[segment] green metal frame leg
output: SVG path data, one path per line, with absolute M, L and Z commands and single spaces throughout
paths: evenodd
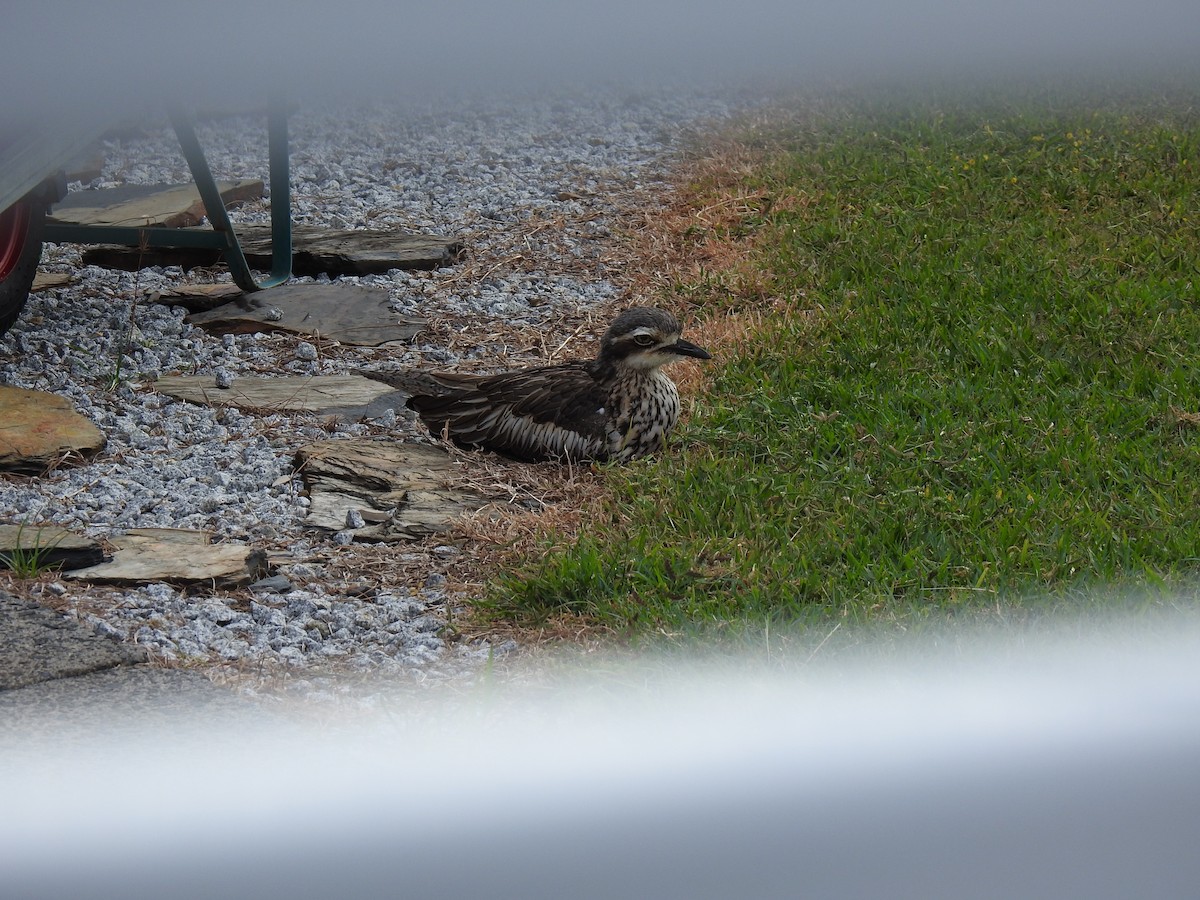
M 272 241 L 272 271 L 270 277 L 257 283 L 250 271 L 190 119 L 180 111 L 172 109 L 170 116 L 182 149 L 205 207 L 212 229 L 177 229 L 169 228 L 71 224 L 47 222 L 43 236 L 45 242 L 112 243 L 128 246 L 205 248 L 219 251 L 224 255 L 236 284 L 245 291 L 250 292 L 277 285 L 290 278 L 292 262 L 289 155 L 286 103 L 280 99 L 271 101 L 268 112 L 268 129 L 271 199 Z
M 286 281 L 291 277 L 293 258 L 290 192 L 290 154 L 286 104 L 282 98 L 276 98 L 271 101 L 268 112 L 268 129 L 272 239 L 272 273 L 270 279 L 271 286 Z
M 170 119 L 200 195 L 211 226 L 222 238 L 222 249 L 234 281 L 243 291 L 251 292 L 277 285 L 288 280 L 291 275 L 292 259 L 289 155 L 286 104 L 281 100 L 272 100 L 268 113 L 268 145 L 270 173 L 272 235 L 272 271 L 269 277 L 261 282 L 256 281 L 250 270 L 191 121 L 181 110 L 170 110 Z

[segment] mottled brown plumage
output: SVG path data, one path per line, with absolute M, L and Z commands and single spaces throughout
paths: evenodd
M 407 404 L 417 412 L 434 435 L 446 435 L 461 446 L 486 448 L 523 460 L 609 460 L 624 461 L 657 451 L 680 415 L 679 397 L 674 383 L 660 370 L 662 366 L 681 357 L 712 358 L 705 350 L 681 338 L 679 322 L 668 312 L 650 308 L 633 308 L 619 314 L 603 335 L 597 358 L 489 375 L 407 372 L 394 373 L 362 372 L 365 376 L 387 383 L 410 395 Z

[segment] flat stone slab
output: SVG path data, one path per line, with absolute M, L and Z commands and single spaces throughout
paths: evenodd
M 34 293 L 70 286 L 74 280 L 72 275 L 60 273 L 52 273 L 38 272 L 35 275 L 30 291 Z
M 492 499 L 472 490 L 452 486 L 458 474 L 447 451 L 431 445 L 359 440 L 315 442 L 298 450 L 295 462 L 309 493 L 310 509 L 306 524 L 327 531 L 351 530 L 355 540 L 370 542 L 416 540 L 444 530 L 461 515 L 481 509 Z M 348 523 L 356 514 L 362 517 L 363 527 L 348 529 Z
M 293 271 L 295 275 L 339 274 L 356 275 L 381 274 L 394 269 L 435 269 L 451 265 L 459 259 L 464 249 L 460 241 L 440 235 L 426 235 L 399 230 L 328 229 L 311 226 L 295 226 L 293 230 Z M 268 269 L 271 256 L 270 228 L 248 228 L 242 240 L 243 248 L 252 264 Z
M 0 568 L 13 568 L 11 562 L 15 554 L 37 554 L 37 562 L 39 566 L 70 569 L 95 565 L 105 560 L 105 553 L 99 542 L 52 525 L 34 524 L 0 525 Z
M 245 297 L 245 292 L 235 284 L 229 283 L 181 285 L 176 287 L 151 294 L 150 301 L 170 306 L 181 306 L 190 312 L 201 312 L 210 310 Z
M 312 412 L 322 415 L 370 415 L 373 405 L 379 398 L 395 395 L 387 385 L 356 375 L 308 376 L 255 376 L 235 378 L 228 388 L 217 387 L 213 375 L 162 376 L 153 385 L 161 393 L 191 402 L 212 406 L 232 406 L 243 410 L 292 411 Z
M 314 336 L 362 346 L 380 346 L 411 341 L 426 325 L 426 320 L 403 316 L 390 309 L 390 294 L 382 288 L 345 284 L 286 284 L 248 295 L 211 310 L 191 314 L 185 321 L 216 334 L 280 331 Z
M 194 184 L 172 185 L 125 185 L 114 188 L 71 192 L 51 210 L 51 221 L 67 224 L 178 228 L 198 226 L 206 214 L 199 192 Z M 217 186 L 227 208 L 264 197 L 264 183 L 258 179 L 218 181 Z
M 189 582 L 210 581 L 226 584 L 248 581 L 250 577 L 250 557 L 254 549 L 245 544 L 231 543 L 213 544 L 209 532 L 175 529 L 145 528 L 132 530 L 126 534 L 110 539 L 115 548 L 110 561 L 66 573 L 65 579 L 101 583 L 142 584 L 159 582 L 176 584 Z
M 425 235 L 399 230 L 339 230 L 308 226 L 294 226 L 292 232 L 293 258 L 292 272 L 297 276 L 382 274 L 393 269 L 435 269 L 454 264 L 463 253 L 463 245 L 458 241 L 441 235 Z M 134 271 L 152 265 L 179 266 L 187 270 L 198 267 L 210 267 L 224 261 L 220 251 L 208 248 L 142 248 L 111 245 L 98 245 L 84 251 L 83 264 Z M 269 272 L 272 268 L 272 244 L 270 226 L 245 226 L 236 229 L 243 252 L 251 268 Z
M 121 645 L 97 635 L 78 623 L 47 607 L 19 599 L 0 591 L 0 692 L 56 679 L 77 676 L 145 660 L 145 653 L 139 648 Z
M 106 441 L 104 434 L 91 421 L 74 411 L 67 400 L 55 394 L 0 385 L 0 469 L 28 473 L 40 473 L 53 465 L 78 461 L 92 456 L 104 448 Z

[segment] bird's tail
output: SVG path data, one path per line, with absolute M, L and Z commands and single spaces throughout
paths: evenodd
M 368 378 L 388 385 L 410 397 L 442 398 L 456 395 L 462 391 L 462 386 L 445 377 L 428 372 L 416 370 L 397 370 L 383 371 L 353 370 L 353 374 Z

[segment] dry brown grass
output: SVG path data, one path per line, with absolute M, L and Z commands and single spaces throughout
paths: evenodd
M 678 298 L 673 286 L 693 283 L 707 276 L 721 279 L 733 300 L 752 301 L 769 294 L 769 287 L 746 257 L 752 238 L 742 232 L 743 223 L 762 212 L 766 199 L 760 194 L 745 191 L 748 178 L 762 160 L 761 153 L 728 139 L 715 140 L 709 153 L 684 163 L 675 173 L 672 188 L 657 205 L 649 204 L 628 211 L 624 232 L 629 239 L 613 248 L 614 254 L 621 253 L 620 282 L 630 295 Z

